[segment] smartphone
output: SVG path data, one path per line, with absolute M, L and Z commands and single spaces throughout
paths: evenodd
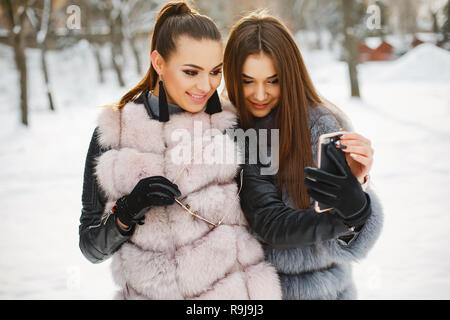
M 336 165 L 333 160 L 332 160 L 327 156 L 326 149 L 329 144 L 335 144 L 339 139 L 339 132 L 330 133 L 321 135 L 319 139 L 318 146 L 317 168 L 333 174 L 340 174 L 340 171 Z M 332 208 L 328 206 L 317 201 L 315 201 L 314 207 L 316 212 L 320 213 L 332 210 Z

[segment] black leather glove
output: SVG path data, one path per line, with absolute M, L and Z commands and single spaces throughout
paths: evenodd
M 306 176 L 303 183 L 308 187 L 307 192 L 310 197 L 317 201 L 334 208 L 345 224 L 351 226 L 356 226 L 364 224 L 371 212 L 370 205 L 370 200 L 367 194 L 363 191 L 359 182 L 353 174 L 346 161 L 344 152 L 336 148 L 335 144 L 328 144 L 326 151 L 327 155 L 336 165 L 341 174 L 337 175 L 316 168 L 308 167 L 304 169 Z
M 122 197 L 117 200 L 113 210 L 120 222 L 128 226 L 131 226 L 137 223 L 143 224 L 144 215 L 152 206 L 167 206 L 173 204 L 176 197 L 182 196 L 177 186 L 164 177 L 160 176 L 154 176 L 142 179 L 138 182 L 130 194 Z

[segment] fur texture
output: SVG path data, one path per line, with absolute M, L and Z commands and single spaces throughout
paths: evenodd
M 137 225 L 134 234 L 113 256 L 112 267 L 113 278 L 122 289 L 115 297 L 121 299 L 281 299 L 280 283 L 275 269 L 265 261 L 262 246 L 247 232 L 247 224 L 241 210 L 234 178 L 239 167 L 238 161 L 223 164 L 211 163 L 174 163 L 172 156 L 181 150 L 191 150 L 193 159 L 212 150 L 218 154 L 240 156 L 237 147 L 223 131 L 236 124 L 235 109 L 223 100 L 223 112 L 211 115 L 202 112 L 195 114 L 185 112 L 171 115 L 170 121 L 163 123 L 149 118 L 142 104 L 129 103 L 122 110 L 106 109 L 99 115 L 100 145 L 113 148 L 97 158 L 96 178 L 108 197 L 108 210 L 119 197 L 130 193 L 140 179 L 151 176 L 161 175 L 176 183 L 182 194 L 182 203 L 190 205 L 192 211 L 198 210 L 200 215 L 213 222 L 224 221 L 221 225 L 212 229 L 210 225 L 192 216 L 176 203 L 172 206 L 151 208 L 147 214 L 143 225 Z M 189 133 L 189 139 L 173 139 L 175 132 Z
M 265 253 L 267 260 L 277 268 L 282 285 L 283 293 L 283 299 L 356 299 L 357 293 L 352 278 L 351 263 L 364 258 L 375 243 L 380 234 L 383 223 L 383 211 L 380 200 L 371 186 L 366 191 L 370 196 L 372 213 L 355 240 L 347 246 L 335 239 L 305 247 L 285 250 L 278 250 L 265 245 Z M 320 106 L 312 110 L 309 115 L 309 120 L 314 163 L 316 163 L 317 155 L 317 143 L 321 134 L 339 131 L 341 127 L 347 131 L 353 131 L 353 127 L 349 119 L 337 109 L 331 109 L 333 114 L 329 113 L 330 109 Z M 283 199 L 287 206 L 291 206 L 291 202 L 284 193 Z

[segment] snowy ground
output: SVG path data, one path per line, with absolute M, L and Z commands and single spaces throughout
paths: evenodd
M 354 276 L 359 292 L 359 299 L 450 299 L 450 293 L 450 235 L 450 217 L 447 212 L 445 199 L 450 196 L 450 169 L 448 165 L 450 156 L 450 53 L 436 48 L 424 45 L 394 62 L 365 64 L 359 67 L 362 99 L 350 99 L 345 65 L 335 60 L 326 52 L 305 52 L 304 56 L 316 85 L 321 94 L 344 110 L 352 119 L 356 130 L 372 140 L 375 150 L 375 162 L 372 172 L 372 181 L 385 207 L 385 224 L 380 239 L 365 259 L 355 265 Z M 16 83 L 17 77 L 11 51 L 5 46 L 0 46 L 0 171 L 1 232 L 0 237 L 0 299 L 109 299 L 115 289 L 109 270 L 109 261 L 95 265 L 88 262 L 82 255 L 78 247 L 78 231 L 81 202 L 82 179 L 86 152 L 100 106 L 118 99 L 128 88 L 118 88 L 113 73 L 107 73 L 108 85 L 98 86 L 95 63 L 85 43 L 81 43 L 76 47 L 57 54 L 50 52 L 50 65 L 57 111 L 53 113 L 47 111 L 37 51 L 28 51 L 30 72 L 30 127 L 26 130 L 18 124 L 19 120 Z M 138 80 L 131 70 L 126 76 L 131 87 Z

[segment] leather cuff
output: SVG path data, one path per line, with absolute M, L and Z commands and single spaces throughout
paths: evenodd
M 364 193 L 366 197 L 366 203 L 363 209 L 357 214 L 348 219 L 344 219 L 343 221 L 347 226 L 356 227 L 362 226 L 367 220 L 371 214 L 371 204 L 370 197 L 368 194 L 364 192 Z
M 131 225 L 128 229 L 123 229 L 119 224 L 117 220 L 118 217 L 114 216 L 115 224 L 121 235 L 125 236 L 129 236 L 133 234 L 135 227 L 135 225 Z

